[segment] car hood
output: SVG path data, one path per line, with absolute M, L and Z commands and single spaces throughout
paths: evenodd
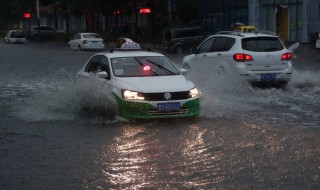
M 170 92 L 187 91 L 193 88 L 194 84 L 186 79 L 183 75 L 175 75 L 173 76 L 166 76 L 144 77 L 126 77 L 122 78 L 120 77 L 115 80 L 116 83 L 118 83 L 118 87 L 122 89 L 126 89 L 140 92 L 149 93 L 166 92 Z

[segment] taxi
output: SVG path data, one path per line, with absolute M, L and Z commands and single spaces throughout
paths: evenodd
M 185 78 L 186 70 L 182 68 L 178 69 L 167 57 L 160 53 L 147 51 L 142 50 L 139 44 L 127 39 L 119 48 L 113 49 L 108 52 L 94 54 L 85 64 L 81 70 L 77 74 L 78 81 L 82 82 L 87 80 L 96 81 L 103 84 L 103 86 L 111 92 L 117 104 L 119 116 L 130 119 L 133 118 L 141 119 L 164 118 L 190 117 L 199 115 L 200 111 L 200 93 L 192 82 Z

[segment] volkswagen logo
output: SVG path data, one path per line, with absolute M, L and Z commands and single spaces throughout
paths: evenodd
M 170 93 L 165 93 L 164 96 L 165 100 L 170 100 L 172 97 Z

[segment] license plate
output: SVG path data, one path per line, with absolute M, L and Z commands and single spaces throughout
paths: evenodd
M 276 79 L 276 74 L 262 74 L 261 76 L 261 80 L 266 81 L 272 81 Z
M 180 103 L 178 102 L 175 102 L 171 103 L 159 103 L 157 104 L 157 108 L 159 112 L 163 112 L 176 111 L 180 109 Z

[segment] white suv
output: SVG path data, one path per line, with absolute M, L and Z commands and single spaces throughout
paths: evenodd
M 192 69 L 192 67 L 201 67 L 209 64 L 209 67 L 214 69 L 213 65 L 210 67 L 210 64 L 226 63 L 230 66 L 234 67 L 238 73 L 248 81 L 252 83 L 257 82 L 261 82 L 282 84 L 286 84 L 291 80 L 292 72 L 291 53 L 286 48 L 279 38 L 278 36 L 272 34 L 255 32 L 256 33 L 242 33 L 230 31 L 220 32 L 207 38 L 198 47 L 190 49 L 192 54 L 184 57 L 181 66 L 187 69 Z

